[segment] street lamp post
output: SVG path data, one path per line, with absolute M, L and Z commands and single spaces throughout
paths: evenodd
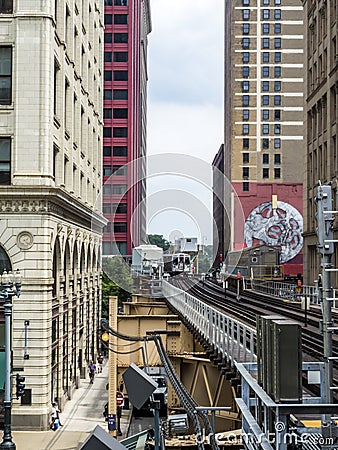
M 16 271 L 15 275 L 11 272 L 7 273 L 5 269 L 1 277 L 0 294 L 0 299 L 5 300 L 4 306 L 5 324 L 5 384 L 4 407 L 4 429 L 3 440 L 0 446 L 0 450 L 16 450 L 16 445 L 12 442 L 11 427 L 11 327 L 12 305 L 12 298 L 15 296 L 19 297 L 21 290 L 21 276 L 19 270 Z M 12 289 L 15 285 L 15 290 Z

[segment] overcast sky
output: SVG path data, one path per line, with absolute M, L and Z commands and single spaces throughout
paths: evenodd
M 162 153 L 176 153 L 200 158 L 210 165 L 223 140 L 223 54 L 224 0 L 151 0 L 152 31 L 149 36 L 148 57 L 148 115 L 147 148 L 148 156 Z M 163 234 L 168 238 L 180 230 L 185 237 L 188 233 L 196 237 L 198 229 L 192 225 L 191 218 L 186 220 L 182 212 L 180 217 L 169 211 L 160 213 L 154 218 L 148 218 L 148 232 Z M 149 202 L 152 194 L 166 188 L 167 183 L 163 182 L 165 177 L 159 176 L 148 181 Z M 207 189 L 208 193 L 202 193 L 195 187 L 189 192 L 199 198 L 210 197 L 206 202 L 209 209 L 211 205 L 211 189 Z M 181 223 L 178 228 L 173 216 Z M 170 184 L 175 185 L 176 181 L 173 177 Z M 206 239 L 201 235 L 201 241 Z

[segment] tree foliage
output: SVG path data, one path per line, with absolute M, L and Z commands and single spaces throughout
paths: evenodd
M 165 251 L 171 246 L 170 242 L 166 240 L 163 236 L 164 235 L 154 234 L 148 234 L 147 236 L 149 244 L 156 245 L 161 248 Z
M 199 254 L 198 257 L 198 269 L 199 273 L 206 273 L 210 269 L 211 265 L 210 259 L 207 254 Z
M 103 270 L 102 281 L 102 317 L 108 318 L 109 312 L 109 296 L 118 296 L 118 305 L 122 307 L 122 302 L 126 301 L 130 297 L 133 290 L 133 281 L 128 266 L 121 257 L 117 256 L 110 258 L 103 258 L 102 265 Z

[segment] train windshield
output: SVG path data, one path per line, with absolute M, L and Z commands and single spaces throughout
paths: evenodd
M 185 256 L 181 255 L 179 257 L 179 263 L 182 263 L 183 265 L 184 261 L 184 257 Z
M 173 263 L 175 266 L 178 265 L 178 261 L 179 262 L 177 257 L 173 258 Z
M 190 264 L 190 258 L 189 257 L 185 257 L 185 264 L 188 265 Z

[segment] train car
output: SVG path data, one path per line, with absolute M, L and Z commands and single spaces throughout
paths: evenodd
M 284 279 L 284 268 L 282 264 L 280 264 L 280 248 L 276 247 L 271 247 L 264 244 L 256 246 L 244 248 L 240 250 L 228 252 L 226 257 L 224 269 L 226 274 L 237 276 L 238 272 L 242 277 L 258 280 L 274 280 L 278 281 Z
M 163 249 L 155 245 L 141 245 L 132 249 L 132 263 L 131 270 L 132 276 L 142 276 L 140 275 L 161 277 L 163 269 L 164 262 L 163 261 Z
M 188 274 L 192 273 L 192 264 L 190 255 L 186 253 L 176 253 L 172 254 L 163 254 L 164 262 L 164 272 L 173 275 L 184 274 Z

